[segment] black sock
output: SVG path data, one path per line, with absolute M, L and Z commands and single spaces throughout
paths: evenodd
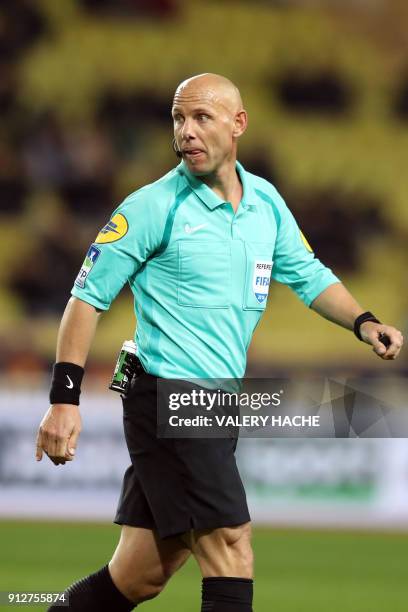
M 213 577 L 215 578 L 204 578 L 202 582 L 202 605 L 201 612 L 252 612 L 253 588 L 253 579 L 235 578 Z
M 127 599 L 117 588 L 113 582 L 107 565 L 100 570 L 78 581 L 69 587 L 64 591 L 64 595 L 69 599 L 69 607 L 63 607 L 54 605 L 49 608 L 47 612 L 62 612 L 66 610 L 77 612 L 130 612 L 136 605 Z

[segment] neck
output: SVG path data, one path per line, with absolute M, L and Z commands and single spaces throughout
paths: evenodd
M 236 160 L 233 159 L 220 168 L 214 173 L 200 177 L 200 179 L 218 195 L 223 200 L 231 203 L 235 211 L 236 211 L 242 198 L 243 190 L 239 176 L 236 170 Z

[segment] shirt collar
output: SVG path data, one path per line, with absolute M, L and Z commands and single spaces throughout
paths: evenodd
M 243 194 L 242 198 L 241 203 L 245 208 L 249 206 L 256 206 L 258 198 L 256 194 L 249 174 L 245 170 L 243 166 L 237 160 L 236 164 L 236 168 L 240 178 L 243 188 Z
M 180 161 L 182 162 L 177 166 L 177 170 L 185 176 L 190 186 L 198 197 L 206 206 L 212 210 L 225 203 L 218 195 L 201 180 L 190 172 L 184 161 Z M 236 166 L 243 188 L 243 194 L 241 203 L 245 208 L 249 206 L 256 205 L 256 201 L 257 197 L 248 175 L 242 165 L 237 160 Z

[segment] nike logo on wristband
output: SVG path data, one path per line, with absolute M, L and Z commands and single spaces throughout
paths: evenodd
M 74 385 L 73 386 L 73 382 L 70 378 L 69 375 L 66 374 L 66 375 L 68 379 L 68 385 L 67 383 L 66 388 L 71 389 L 72 389 Z

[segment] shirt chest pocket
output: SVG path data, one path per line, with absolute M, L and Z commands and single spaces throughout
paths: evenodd
M 229 242 L 213 241 L 195 241 L 185 240 L 178 243 L 178 304 L 184 306 L 207 308 L 229 308 L 231 299 L 231 250 Z
M 245 242 L 246 269 L 243 305 L 244 310 L 265 310 L 270 285 L 273 262 L 272 258 L 274 247 L 274 242 L 257 243 L 251 242 Z

